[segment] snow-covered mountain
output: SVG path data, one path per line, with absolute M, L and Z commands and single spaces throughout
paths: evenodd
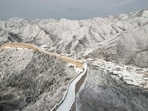
M 57 102 L 61 100 L 63 96 L 67 86 L 72 79 L 77 75 L 77 73 L 74 68 L 75 67 L 70 67 L 68 66 L 69 64 L 54 57 L 46 53 L 31 49 L 31 47 L 18 47 L 20 48 L 7 46 L 5 47 L 0 47 L 0 111 L 47 111 L 47 109 L 52 109 Z M 15 46 L 19 46 L 17 45 L 15 44 Z
M 73 80 L 81 75 L 82 72 L 86 70 L 86 75 L 81 78 L 76 84 L 74 89 L 70 90 L 76 96 L 73 103 L 69 106 L 79 111 L 130 111 L 148 111 L 148 32 L 148 10 L 142 10 L 132 13 L 120 15 L 115 17 L 111 16 L 104 18 L 98 18 L 100 17 L 84 20 L 70 20 L 66 19 L 56 20 L 52 19 L 34 20 L 29 21 L 22 18 L 12 18 L 8 20 L 0 20 L 0 111 L 40 111 L 55 110 L 62 102 L 67 94 L 65 91 L 68 91 L 70 84 L 73 84 Z M 88 64 L 86 69 L 82 66 Z M 66 57 L 71 56 L 73 57 Z M 124 65 L 129 64 L 131 65 Z
M 148 57 L 145 55 L 148 55 L 148 10 L 143 10 L 132 13 L 126 14 L 122 14 L 118 16 L 112 17 L 114 16 L 109 16 L 105 18 L 98 18 L 100 17 L 84 20 L 72 20 L 64 19 L 56 20 L 52 19 L 34 20 L 30 21 L 19 18 L 12 18 L 8 20 L 4 21 L 5 20 L 0 20 L 0 44 L 8 42 L 22 42 L 34 44 L 47 50 L 54 51 L 58 53 L 65 53 L 70 54 L 74 56 L 80 57 L 84 56 L 85 57 L 101 58 L 107 60 L 116 62 L 124 64 L 132 64 L 137 65 L 143 67 L 148 67 Z

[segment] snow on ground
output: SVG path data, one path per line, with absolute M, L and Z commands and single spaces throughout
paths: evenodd
M 89 58 L 87 59 L 88 63 L 90 60 L 94 66 L 95 65 L 99 67 L 108 71 L 114 79 L 122 80 L 126 83 L 130 85 L 139 86 L 139 87 L 148 88 L 148 68 L 141 68 L 132 66 L 128 66 L 124 65 L 123 66 L 113 63 L 98 59 L 97 60 L 93 60 Z
M 71 109 L 71 108 L 75 100 L 75 88 L 77 87 L 75 87 L 78 81 L 79 83 L 80 79 L 84 76 L 82 75 L 85 75 L 87 68 L 87 64 L 84 64 L 82 69 L 84 70 L 81 70 L 80 74 L 79 72 L 79 76 L 78 76 L 72 80 L 72 81 L 69 85 L 65 94 L 65 95 L 61 101 L 59 105 L 56 106 L 59 108 L 56 109 L 56 107 L 52 109 L 54 110 L 55 109 L 57 110 L 55 111 L 65 111 L 63 110 L 68 111 Z M 80 71 L 80 69 L 81 68 L 76 68 L 76 70 Z

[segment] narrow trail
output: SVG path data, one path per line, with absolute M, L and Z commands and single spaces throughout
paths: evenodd
M 51 56 L 56 57 L 56 58 L 66 62 L 69 63 L 70 63 L 77 66 L 78 68 L 82 68 L 83 67 L 83 63 L 80 62 L 72 58 L 68 57 L 62 56 L 58 54 L 53 53 L 43 50 L 40 48 L 34 45 L 25 43 L 5 43 L 7 44 L 2 44 L 4 45 L 0 46 L 0 50 L 7 48 L 10 48 L 8 47 L 13 48 L 21 48 L 32 49 L 33 51 L 37 51 L 42 53 L 47 54 Z

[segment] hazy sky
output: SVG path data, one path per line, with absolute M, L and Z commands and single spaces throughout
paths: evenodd
M 83 19 L 101 16 L 114 15 L 120 14 L 121 13 L 125 13 L 138 10 L 144 9 L 148 9 L 148 0 L 0 0 L 0 19 L 8 19 L 11 17 L 22 17 L 26 19 L 48 18 L 61 19 L 59 18 L 78 19 Z

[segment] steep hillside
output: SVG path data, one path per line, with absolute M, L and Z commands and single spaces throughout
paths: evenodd
M 56 103 L 60 101 L 63 96 L 63 93 L 66 89 L 67 85 L 72 78 L 76 76 L 77 73 L 75 72 L 74 68 L 70 67 L 67 66 L 67 63 L 53 57 L 47 54 L 37 51 L 31 49 L 23 48 L 6 47 L 2 49 L 0 49 L 0 110 L 5 111 L 14 111 L 18 110 L 27 111 L 46 111 L 51 109 Z
M 146 26 L 142 26 L 142 27 L 131 30 L 129 30 L 124 34 L 121 36 L 117 44 L 117 49 L 118 61 L 122 61 L 126 64 L 132 64 L 142 67 L 148 67 L 148 25 L 144 25 Z
M 146 25 L 136 28 L 127 30 L 125 33 L 123 33 L 117 37 L 103 42 L 103 43 L 100 44 L 102 45 L 101 47 L 94 50 L 90 53 L 88 57 L 97 58 L 101 58 L 107 61 L 112 61 L 121 64 L 130 64 L 135 65 L 141 67 L 148 67 L 148 32 L 148 25 Z
M 77 95 L 77 99 L 76 97 L 77 103 L 77 111 L 147 111 L 148 109 L 148 90 L 140 87 L 135 87 L 134 85 L 130 85 L 125 82 L 124 81 L 122 77 L 118 80 L 112 77 L 115 76 L 117 77 L 116 73 L 109 73 L 106 69 L 96 65 L 89 65 L 89 71 L 88 69 L 86 80 L 83 86 Z M 127 75 L 126 79 L 130 79 L 128 80 L 132 82 L 137 78 L 132 79 L 127 76 L 129 76 L 127 73 L 126 77 Z M 148 81 L 147 83 L 147 88 L 148 86 Z

